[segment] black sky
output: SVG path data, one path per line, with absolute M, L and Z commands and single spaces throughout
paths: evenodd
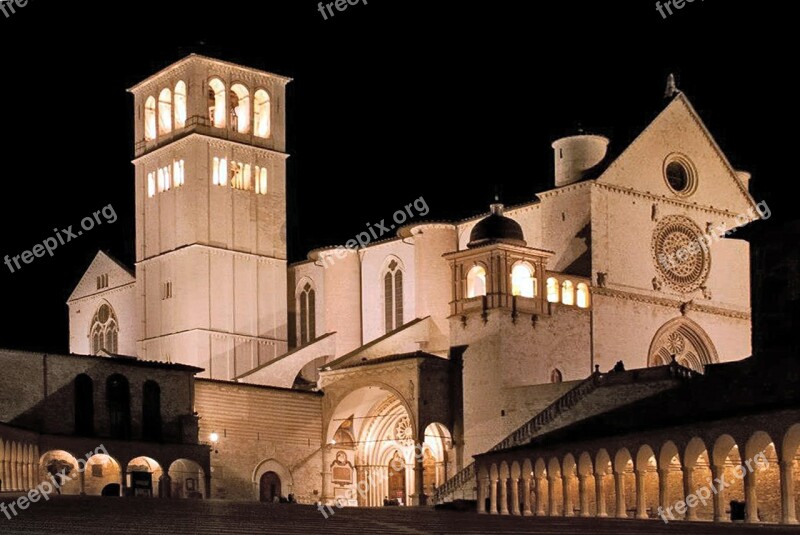
M 0 347 L 63 352 L 68 348 L 66 299 L 98 249 L 106 249 L 132 267 L 134 248 L 132 137 L 132 98 L 125 89 L 193 50 L 295 78 L 288 91 L 289 199 L 289 257 L 296 262 L 315 246 L 340 243 L 422 195 L 435 219 L 465 217 L 484 209 L 498 187 L 506 204 L 525 202 L 552 184 L 551 141 L 579 125 L 619 142 L 639 132 L 659 109 L 667 74 L 673 72 L 735 167 L 754 172 L 754 196 L 769 203 L 775 220 L 793 217 L 789 196 L 794 138 L 794 20 L 783 3 L 695 1 L 664 21 L 651 1 L 463 2 L 368 1 L 324 21 L 314 1 L 200 2 L 93 3 L 32 1 L 8 19 L 0 15 L 1 67 L 4 88 L 0 257 L 18 254 L 109 203 L 119 215 L 117 223 L 100 227 L 13 274 L 0 264 L 4 319 L 0 332 Z

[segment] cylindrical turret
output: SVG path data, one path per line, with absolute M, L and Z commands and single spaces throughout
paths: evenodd
M 596 135 L 578 135 L 561 138 L 551 144 L 555 152 L 555 187 L 565 186 L 579 181 L 585 178 L 589 171 L 603 161 L 606 155 L 609 142 L 608 138 Z

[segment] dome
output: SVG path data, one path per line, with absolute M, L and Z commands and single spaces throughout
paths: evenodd
M 503 204 L 491 204 L 491 214 L 477 223 L 472 230 L 470 236 L 470 240 L 466 247 L 471 248 L 483 246 L 492 243 L 504 243 L 519 246 L 527 246 L 521 226 L 515 221 L 507 217 L 503 216 Z

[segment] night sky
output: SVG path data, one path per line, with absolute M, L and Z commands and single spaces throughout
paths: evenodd
M 4 309 L 0 347 L 59 352 L 68 351 L 67 298 L 99 248 L 134 266 L 134 210 L 132 98 L 125 89 L 193 51 L 292 77 L 288 90 L 288 232 L 290 261 L 302 260 L 312 247 L 343 242 L 422 195 L 430 208 L 430 219 L 462 218 L 484 210 L 497 190 L 506 204 L 524 203 L 553 185 L 552 140 L 581 128 L 611 137 L 614 151 L 637 133 L 660 111 L 667 73 L 673 73 L 736 168 L 753 171 L 753 196 L 770 204 L 774 221 L 795 217 L 787 192 L 789 181 L 798 180 L 786 158 L 796 155 L 794 126 L 796 86 L 791 80 L 796 63 L 794 20 L 782 3 L 694 1 L 664 20 L 651 1 L 521 2 L 423 2 L 376 0 L 351 6 L 325 21 L 311 0 L 200 3 L 177 1 L 96 4 L 33 0 L 6 19 L 0 12 L 0 42 L 4 94 L 0 257 L 17 255 L 104 206 L 113 205 L 119 221 L 99 227 L 13 274 L 1 264 L 0 279 Z

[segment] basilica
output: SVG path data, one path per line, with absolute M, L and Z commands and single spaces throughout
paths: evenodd
M 649 496 L 667 501 L 671 487 L 683 485 L 681 458 L 691 445 L 692 461 L 710 472 L 734 458 L 738 435 L 713 452 L 712 438 L 698 445 L 692 434 L 624 455 L 586 444 L 571 460 L 556 451 L 564 441 L 598 435 L 589 422 L 676 393 L 732 366 L 741 366 L 751 355 L 750 246 L 734 232 L 769 213 L 749 195 L 750 173 L 733 168 L 685 94 L 671 84 L 651 123 L 624 147 L 603 136 L 580 132 L 553 142 L 551 186 L 523 205 L 491 204 L 486 212 L 457 222 L 412 218 L 373 243 L 324 247 L 309 252 L 306 261 L 288 264 L 286 237 L 286 77 L 192 54 L 132 87 L 135 149 L 136 264 L 128 267 L 100 251 L 69 298 L 70 356 L 0 351 L 3 368 L 19 367 L 34 384 L 0 406 L 0 491 L 31 489 L 54 463 L 67 466 L 102 443 L 108 453 L 88 460 L 92 468 L 64 486 L 64 494 L 141 493 L 163 497 L 199 497 L 272 501 L 290 496 L 300 502 L 359 506 L 418 505 L 477 499 L 479 512 L 499 514 L 607 514 L 651 516 L 656 504 L 624 488 L 645 489 L 645 472 L 660 474 Z M 773 445 L 792 435 L 788 427 L 756 442 L 770 458 L 796 467 L 795 452 Z M 25 377 L 0 377 L 0 396 L 18 391 Z M 718 521 L 723 513 L 711 507 L 687 513 Z M 600 458 L 604 475 L 619 475 L 616 485 L 599 485 Z M 778 503 L 774 520 L 794 520 Z M 541 441 L 547 456 L 525 453 Z

